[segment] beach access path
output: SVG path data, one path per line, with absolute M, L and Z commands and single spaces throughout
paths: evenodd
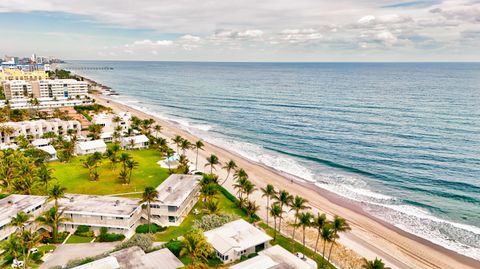
M 238 166 L 245 169 L 250 179 L 259 189 L 267 184 L 272 184 L 277 189 L 285 189 L 293 195 L 299 195 L 308 200 L 313 212 L 325 212 L 330 218 L 336 214 L 347 219 L 352 229 L 349 233 L 340 234 L 340 246 L 336 246 L 332 254 L 332 262 L 342 268 L 361 268 L 361 256 L 371 260 L 377 257 L 383 259 L 387 266 L 396 269 L 428 269 L 432 268 L 445 269 L 480 269 L 480 262 L 434 244 L 426 240 L 403 231 L 370 215 L 362 210 L 360 206 L 346 199 L 318 187 L 311 183 L 295 181 L 289 176 L 265 166 L 246 159 L 234 153 L 205 142 L 204 150 L 199 152 L 198 170 L 204 171 L 205 158 L 211 154 L 217 155 L 222 164 L 218 166 L 215 171 L 221 179 L 226 177 L 226 171 L 220 168 L 229 160 L 234 160 Z M 175 135 L 180 135 L 193 143 L 201 139 L 182 129 L 174 122 L 169 122 L 116 102 L 99 95 L 94 95 L 97 103 L 110 107 L 116 112 L 127 111 L 140 118 L 153 118 L 162 128 L 161 135 L 171 140 Z M 261 207 L 258 215 L 265 220 L 266 214 L 266 200 L 258 190 L 249 197 Z M 282 222 L 282 231 L 291 236 L 291 228 L 287 222 L 293 222 L 293 213 L 289 212 L 288 220 Z M 312 229 L 307 232 L 308 245 L 313 246 L 316 234 Z M 234 194 L 233 179 L 232 174 L 223 186 Z M 186 155 L 191 161 L 195 161 L 195 150 L 189 150 Z M 177 147 L 170 145 L 174 150 Z M 297 232 L 298 237 L 302 234 Z M 269 224 L 273 225 L 271 219 Z

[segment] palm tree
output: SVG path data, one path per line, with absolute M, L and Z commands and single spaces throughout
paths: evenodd
M 180 145 L 183 140 L 183 137 L 179 136 L 181 135 L 177 135 L 171 140 L 175 143 L 177 147 L 177 154 L 179 153 L 179 149 Z
M 116 126 L 118 126 L 118 123 L 121 122 L 121 118 L 117 115 L 116 115 L 112 118 L 112 122 L 115 123 Z
M 240 169 L 235 170 L 234 177 L 234 179 L 238 180 L 243 178 L 248 179 L 248 175 L 244 169 L 242 168 L 238 168 Z
M 115 171 L 116 165 L 118 161 L 118 156 L 114 149 L 110 148 L 108 148 L 106 152 L 104 154 L 106 158 L 110 161 L 111 165 L 112 172 L 113 171 Z M 113 144 L 116 145 L 118 146 L 118 144 Z
M 159 193 L 158 192 L 155 188 L 151 187 L 146 187 L 144 191 L 142 196 L 142 200 L 140 201 L 141 205 L 143 203 L 147 203 L 147 213 L 148 233 L 151 233 L 151 221 L 150 223 L 151 217 L 151 203 L 154 202 L 158 201 L 158 197 Z
M 15 227 L 16 227 L 16 232 L 24 231 L 23 230 L 26 224 L 32 216 L 31 214 L 28 214 L 22 211 L 19 212 L 15 215 L 17 216 L 12 217 L 10 222 L 9 225 Z
M 255 186 L 251 181 L 247 180 L 246 180 L 244 185 L 243 186 L 243 193 L 246 194 L 246 199 L 248 200 L 250 195 L 255 191 L 257 190 Z
M 53 176 L 52 175 L 53 170 L 49 168 L 48 167 L 48 166 L 44 164 L 42 165 L 41 165 L 37 172 L 37 176 L 40 183 L 42 183 L 45 187 L 45 193 L 48 193 L 48 186 L 49 182 L 56 178 Z
M 275 197 L 275 201 L 276 199 L 279 203 L 282 210 L 282 215 L 283 213 L 283 206 L 288 205 L 290 204 L 293 198 L 286 190 L 280 190 Z M 281 233 L 281 223 L 283 216 L 279 219 L 279 233 Z
M 328 223 L 323 226 L 321 235 L 323 242 L 323 249 L 322 256 L 323 258 L 321 262 L 321 268 L 323 268 L 323 264 L 326 259 L 325 256 L 326 247 L 327 243 L 329 243 L 333 241 L 333 231 L 331 228 L 329 223 Z
M 345 219 L 335 215 L 333 220 L 331 223 L 331 227 L 333 231 L 333 239 L 332 243 L 330 247 L 328 258 L 327 260 L 330 261 L 330 257 L 332 252 L 332 250 L 337 238 L 339 237 L 338 233 L 341 232 L 346 232 L 351 230 L 350 226 L 349 225 Z
M 89 134 L 88 132 L 87 137 L 89 137 L 93 139 L 93 140 L 100 139 L 100 136 L 102 132 L 103 126 L 98 124 L 93 124 L 88 127 Z
M 274 186 L 270 184 L 266 184 L 268 185 L 264 188 L 261 188 L 262 194 L 263 192 L 262 197 L 266 197 L 267 199 L 267 208 L 266 206 L 267 212 L 266 216 L 267 224 L 268 226 L 269 222 L 269 216 L 268 212 L 270 205 L 270 201 L 276 194 L 276 192 Z
M 46 211 L 41 215 L 42 216 L 37 217 L 36 221 L 48 226 L 52 229 L 52 238 L 53 242 L 57 242 L 58 231 L 58 227 L 60 223 L 70 220 L 67 218 L 63 217 L 64 210 L 63 208 L 60 212 L 57 207 L 53 207 Z
M 208 201 L 215 197 L 215 196 L 218 192 L 218 189 L 216 184 L 214 183 L 209 183 L 205 185 L 202 185 L 200 191 L 200 196 L 201 196 L 203 201 Z
M 55 207 L 58 208 L 58 200 L 65 197 L 66 188 L 61 186 L 57 184 L 55 184 L 48 192 L 49 199 L 53 199 L 55 202 Z
M 308 200 L 304 199 L 304 198 L 297 195 L 291 200 L 290 207 L 295 213 L 295 218 L 294 222 L 293 227 L 292 239 L 295 240 L 295 235 L 296 229 L 297 219 L 301 210 L 309 209 L 310 207 L 306 205 L 308 202 Z
M 4 254 L 12 257 L 16 260 L 20 257 L 24 249 L 24 246 L 23 246 L 21 241 L 17 234 L 12 234 L 7 240 L 2 242 L 1 244 L 1 248 L 4 252 Z
M 180 257 L 188 256 L 194 264 L 196 262 L 200 259 L 203 261 L 207 261 L 213 250 L 211 246 L 206 239 L 202 232 L 198 230 L 193 230 L 183 236 L 182 243 L 182 247 L 180 251 Z
M 203 150 L 204 144 L 201 140 L 199 140 L 195 142 L 194 147 L 196 150 L 195 168 L 196 171 L 198 168 L 197 166 L 198 162 L 198 158 L 199 150 Z
M 256 213 L 257 213 L 260 208 L 261 207 L 257 205 L 255 201 L 250 201 L 248 200 L 246 205 L 245 208 L 247 215 L 251 218 L 253 218 Z
M 241 200 L 243 198 L 243 194 L 245 190 L 246 187 L 244 187 L 248 184 L 249 180 L 246 178 L 239 178 L 233 185 L 234 189 L 238 190 L 237 191 L 237 194 L 239 194 L 239 199 Z
M 213 174 L 213 170 L 216 170 L 214 166 L 219 164 L 219 160 L 217 156 L 213 154 L 210 155 L 210 156 L 206 158 L 207 162 L 205 165 L 205 167 L 210 166 L 211 172 L 210 170 L 210 174 Z
M 221 210 L 219 204 L 219 202 L 213 199 L 211 199 L 204 202 L 204 206 L 208 213 L 209 214 L 215 214 L 217 215 L 220 211 Z
M 313 220 L 311 225 L 317 229 L 317 237 L 316 239 L 314 252 L 316 253 L 320 236 L 322 232 L 322 230 L 325 225 L 327 221 L 326 215 L 323 212 L 322 214 L 318 213 L 317 214 L 317 215 Z
M 127 162 L 131 160 L 132 158 L 128 153 L 122 152 L 119 157 L 119 160 L 122 164 L 122 170 L 120 173 L 119 177 L 123 182 L 124 184 L 128 184 L 128 173 Z
M 158 137 L 158 135 L 161 131 L 162 130 L 162 126 L 157 124 L 157 126 L 156 124 L 153 128 L 155 132 L 155 136 Z
M 274 218 L 274 240 L 276 240 L 277 230 L 277 218 L 280 219 L 282 218 L 283 212 L 282 207 L 277 203 L 275 203 L 271 206 L 269 214 Z
M 222 168 L 226 170 L 227 171 L 227 175 L 224 181 L 223 181 L 221 185 L 222 185 L 227 181 L 230 174 L 233 169 L 234 171 L 237 167 L 237 166 L 234 160 L 229 160 L 231 161 L 226 162 L 224 166 Z
M 128 179 L 128 183 L 126 184 L 130 184 L 133 170 L 134 169 L 139 166 L 139 163 L 134 160 L 131 159 L 126 161 L 126 166 L 129 172 L 127 173 L 129 174 Z
M 180 144 L 180 149 L 182 149 L 183 156 L 184 155 L 186 154 L 186 150 L 190 149 L 191 147 L 192 149 L 192 143 L 186 139 L 183 139 Z
M 174 156 L 174 152 L 171 148 L 167 148 L 167 149 L 165 153 L 167 158 L 167 162 L 166 162 L 168 166 L 169 172 L 171 172 L 171 166 L 170 162 L 171 164 L 170 158 Z
M 24 259 L 24 263 L 26 266 L 29 261 L 31 250 L 34 248 L 39 244 L 41 240 L 41 236 L 36 233 L 29 230 L 28 230 L 21 232 L 20 240 L 22 244 L 24 247 L 23 253 Z M 25 253 L 25 248 L 27 251 L 26 256 Z
M 305 244 L 306 246 L 305 237 L 305 231 L 307 227 L 311 227 L 313 215 L 309 212 L 300 212 L 296 217 L 296 219 L 300 222 L 293 224 L 298 227 L 302 227 L 302 231 L 303 231 L 302 235 L 303 235 L 302 239 L 303 245 L 303 259 L 305 259 Z
M 375 258 L 375 260 L 371 261 L 368 260 L 364 258 L 363 260 L 364 264 L 362 266 L 363 269 L 391 269 L 390 267 L 386 267 L 382 259 Z

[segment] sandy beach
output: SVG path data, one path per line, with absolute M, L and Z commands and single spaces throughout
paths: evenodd
M 328 216 L 339 215 L 347 219 L 353 230 L 346 234 L 341 234 L 340 242 L 341 246 L 335 247 L 332 256 L 332 261 L 341 268 L 361 268 L 360 260 L 362 256 L 371 259 L 378 257 L 383 259 L 387 266 L 394 268 L 453 268 L 457 269 L 464 268 L 480 268 L 480 262 L 449 250 L 401 230 L 392 225 L 375 218 L 363 211 L 360 205 L 318 187 L 311 183 L 294 180 L 289 176 L 261 164 L 250 161 L 234 153 L 205 142 L 205 151 L 200 151 L 198 169 L 202 171 L 205 163 L 205 157 L 211 154 L 217 155 L 223 164 L 217 167 L 216 172 L 221 178 L 226 178 L 226 172 L 220 168 L 227 160 L 234 159 L 238 166 L 246 170 L 251 180 L 258 188 L 263 187 L 268 183 L 272 184 L 278 189 L 285 189 L 294 195 L 300 195 L 308 200 L 313 212 L 325 212 Z M 140 118 L 154 118 L 162 127 L 162 135 L 168 138 L 179 135 L 193 142 L 201 139 L 180 128 L 177 124 L 166 121 L 119 103 L 114 102 L 101 95 L 94 95 L 97 103 L 110 107 L 115 111 L 128 111 Z M 265 218 L 265 208 L 266 200 L 261 197 L 261 193 L 257 191 L 251 197 L 261 206 L 260 217 Z M 232 176 L 224 185 L 230 192 L 235 193 L 232 186 Z M 190 160 L 195 161 L 195 154 L 191 149 L 187 154 Z M 315 234 L 311 230 L 308 235 L 310 245 L 314 240 Z M 282 231 L 290 235 L 290 229 L 286 224 Z

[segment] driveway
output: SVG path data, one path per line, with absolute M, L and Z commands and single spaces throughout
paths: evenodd
M 115 246 L 119 244 L 119 242 L 114 242 L 112 243 L 91 243 L 69 244 L 59 245 L 54 252 L 49 255 L 46 259 L 46 261 L 38 268 L 43 269 L 47 269 L 56 266 L 65 266 L 70 260 L 90 257 L 102 254 L 115 248 Z

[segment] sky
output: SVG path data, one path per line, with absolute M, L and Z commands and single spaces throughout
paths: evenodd
M 30 56 L 34 51 L 37 55 L 53 56 L 68 60 L 154 60 L 177 61 L 352 61 L 480 61 L 480 0 L 421 0 L 415 1 L 385 0 L 201 0 L 16 0 L 0 0 L 0 55 Z

